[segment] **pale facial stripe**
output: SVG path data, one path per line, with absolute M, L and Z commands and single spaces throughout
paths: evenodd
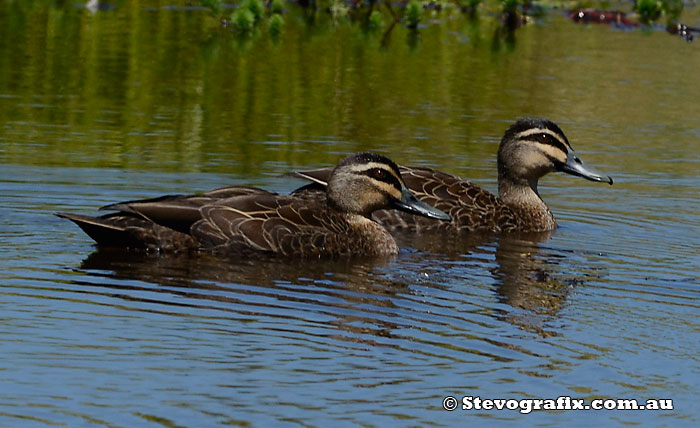
M 377 180 L 370 177 L 366 177 L 371 181 L 372 185 L 373 185 L 381 191 L 393 197 L 394 199 L 401 200 L 401 191 L 393 185 L 389 183 Z
M 351 171 L 361 173 L 373 169 L 381 169 L 393 175 L 397 180 L 401 181 L 400 177 L 396 173 L 391 167 L 384 163 L 373 162 L 370 162 L 357 165 L 350 165 L 349 168 Z
M 569 151 L 573 151 L 573 149 L 563 136 L 547 128 L 534 128 L 523 131 L 516 135 L 517 139 L 535 143 L 541 152 L 554 162 L 565 162 Z M 551 138 L 543 140 L 538 137 L 544 134 Z
M 383 163 L 370 162 L 359 165 L 352 165 L 348 168 L 354 173 L 366 177 L 372 185 L 379 189 L 380 191 L 389 195 L 396 199 L 401 200 L 401 186 L 402 180 L 391 167 Z M 385 172 L 389 176 L 386 181 L 379 179 L 373 177 L 370 172 L 375 169 L 380 169 Z
M 533 128 L 526 130 L 519 133 L 516 136 L 517 139 L 525 139 L 533 135 L 546 134 L 552 137 L 569 149 L 573 149 L 570 145 L 562 136 L 555 132 L 549 129 L 545 128 Z

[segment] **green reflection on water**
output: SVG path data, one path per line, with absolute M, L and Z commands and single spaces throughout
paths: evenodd
M 675 116 L 660 108 L 671 96 L 692 97 L 674 70 L 693 65 L 675 51 L 662 61 L 672 71 L 667 81 L 650 80 L 661 71 L 656 64 L 639 63 L 642 49 L 667 53 L 667 46 L 684 47 L 663 33 L 620 32 L 604 27 L 578 27 L 556 14 L 509 35 L 492 16 L 474 20 L 457 13 L 438 15 L 417 33 L 397 24 L 387 33 L 363 30 L 360 26 L 322 14 L 286 13 L 283 33 L 275 38 L 262 29 L 245 38 L 222 26 L 208 11 L 173 7 L 157 2 L 120 1 L 113 9 L 92 13 L 69 2 L 3 2 L 0 8 L 0 61 L 0 161 L 4 163 L 65 166 L 88 166 L 155 170 L 225 172 L 254 175 L 276 170 L 276 165 L 333 164 L 343 153 L 368 149 L 382 151 L 405 163 L 423 163 L 468 170 L 475 179 L 493 169 L 495 146 L 508 123 L 524 115 L 550 116 L 554 120 L 580 124 L 573 136 L 580 136 L 602 123 L 609 127 L 634 126 L 643 121 L 673 123 Z M 596 134 L 584 138 L 586 149 L 603 153 L 611 142 L 595 140 Z M 620 47 L 613 53 L 606 47 L 612 40 Z

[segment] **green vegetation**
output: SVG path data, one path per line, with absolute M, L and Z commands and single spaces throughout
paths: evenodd
M 479 6 L 479 19 L 460 19 L 460 7 L 422 10 L 420 31 L 406 29 L 401 3 L 376 2 L 371 12 L 380 12 L 385 28 L 371 31 L 368 24 L 379 18 L 363 7 L 336 21 L 327 10 L 306 8 L 285 1 L 282 13 L 274 13 L 270 2 L 259 24 L 247 14 L 247 33 L 235 29 L 230 15 L 242 8 L 225 1 L 220 12 L 164 9 L 142 14 L 143 2 L 124 0 L 121 7 L 93 15 L 68 3 L 61 6 L 50 0 L 0 2 L 0 15 L 6 25 L 0 27 L 0 79 L 10 95 L 17 93 L 20 99 L 0 97 L 0 102 L 17 107 L 4 109 L 0 118 L 4 139 L 0 156 L 9 163 L 30 164 L 47 159 L 53 164 L 64 166 L 168 169 L 173 167 L 220 172 L 240 168 L 260 168 L 272 161 L 308 163 L 335 163 L 336 153 L 365 150 L 390 144 L 396 147 L 419 147 L 435 142 L 433 161 L 439 161 L 442 152 L 462 152 L 471 132 L 485 134 L 499 116 L 476 120 L 422 106 L 427 98 L 438 107 L 459 101 L 457 112 L 482 112 L 482 105 L 511 115 L 523 108 L 555 114 L 563 109 L 574 118 L 602 108 L 601 115 L 614 114 L 628 99 L 601 103 L 593 90 L 581 104 L 551 105 L 555 97 L 528 96 L 526 104 L 516 104 L 513 93 L 541 94 L 548 81 L 526 77 L 544 73 L 541 62 L 528 60 L 526 69 L 513 69 L 505 76 L 502 69 L 517 55 L 532 55 L 545 47 L 561 57 L 585 45 L 581 38 L 608 31 L 591 25 L 590 31 L 582 31 L 559 16 L 549 18 L 556 33 L 544 26 L 511 33 L 500 31 L 502 2 L 492 0 Z M 267 145 L 259 143 L 267 140 L 294 141 L 320 135 L 334 136 L 333 150 L 300 150 L 295 144 Z M 610 47 L 627 74 L 636 73 L 639 52 Z M 584 80 L 591 67 L 571 67 L 557 75 L 563 80 Z M 469 89 L 502 84 L 511 91 L 473 91 Z M 663 105 L 668 94 L 660 92 L 650 105 Z M 470 119 L 470 125 L 454 133 L 455 122 Z M 164 120 L 174 124 L 174 133 L 162 133 Z M 598 55 L 596 67 L 605 67 L 609 55 Z M 28 141 L 30 151 L 20 151 L 14 141 Z M 128 67 L 114 67 L 114 58 L 124 59 Z M 411 140 L 410 132 L 425 134 L 425 140 Z M 49 123 L 62 124 L 45 128 L 36 125 Z M 418 108 L 425 114 L 406 115 Z M 440 19 L 427 20 L 434 12 Z M 648 38 L 637 37 L 640 46 Z M 440 69 L 431 66 L 442 61 Z
M 619 10 L 609 0 L 585 1 L 572 2 L 567 0 L 405 0 L 401 2 L 369 0 L 299 0 L 288 2 L 284 0 L 241 0 L 231 3 L 226 3 L 222 0 L 199 0 L 201 5 L 211 10 L 212 14 L 224 23 L 229 23 L 240 33 L 249 33 L 257 26 L 274 18 L 274 22 L 268 22 L 267 26 L 272 34 L 279 34 L 283 26 L 284 19 L 280 17 L 297 9 L 302 11 L 308 23 L 317 22 L 321 16 L 326 15 L 336 23 L 344 22 L 359 23 L 362 28 L 374 30 L 384 28 L 387 13 L 396 21 L 402 21 L 407 28 L 418 29 L 420 22 L 444 22 L 442 16 L 457 13 L 464 13 L 475 19 L 478 11 L 494 16 L 506 27 L 515 29 L 527 21 L 526 16 L 537 17 L 552 9 L 569 10 L 579 7 L 610 11 Z M 671 23 L 675 22 L 683 10 L 683 0 L 637 0 L 634 7 L 635 15 L 640 22 L 649 25 L 664 17 Z M 426 19 L 426 12 L 430 17 L 430 21 Z M 394 29 L 392 24 L 387 31 Z M 236 9 L 231 13 L 230 7 Z
M 284 7 L 284 1 L 282 0 L 272 0 L 269 5 L 270 12 L 274 14 L 282 14 Z
M 658 19 L 661 15 L 663 11 L 663 2 L 660 0 L 637 0 L 637 11 L 639 14 L 642 21 L 643 22 L 648 24 Z
M 406 7 L 405 12 L 405 17 L 406 25 L 410 28 L 417 28 L 420 21 L 423 10 L 422 6 L 418 0 L 411 0 Z
M 463 12 L 468 13 L 471 15 L 475 14 L 479 6 L 482 2 L 482 0 L 456 0 L 457 4 Z
M 683 10 L 683 0 L 637 0 L 635 11 L 639 14 L 640 21 L 645 24 L 650 25 L 657 21 L 662 17 L 666 17 L 669 24 L 675 22 L 678 18 Z
M 334 19 L 342 18 L 348 15 L 349 9 L 345 4 L 344 0 L 330 0 L 330 4 L 327 8 Z
M 273 14 L 270 18 L 268 22 L 268 30 L 272 36 L 277 36 L 282 33 L 282 29 L 284 22 L 284 18 L 279 14 Z
M 368 22 L 369 28 L 374 29 L 380 29 L 384 27 L 384 19 L 382 13 L 376 10 L 374 11 L 373 11 L 369 17 Z
M 222 0 L 200 0 L 200 2 L 203 6 L 208 8 L 217 13 L 221 11 L 223 2 Z
M 520 0 L 504 0 L 502 1 L 503 5 L 503 11 L 506 13 L 516 13 L 518 7 L 520 3 Z
M 247 33 L 252 31 L 256 21 L 255 15 L 249 9 L 245 8 L 239 8 L 232 14 L 231 19 L 233 25 L 236 30 L 242 33 Z
M 265 11 L 265 7 L 262 0 L 246 0 L 241 4 L 241 8 L 247 9 L 254 15 L 256 22 L 261 20 L 263 16 Z

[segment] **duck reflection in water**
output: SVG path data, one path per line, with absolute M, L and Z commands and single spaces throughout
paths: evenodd
M 444 254 L 444 268 L 451 283 L 462 282 L 464 287 L 472 287 L 474 275 L 487 269 L 495 286 L 494 291 L 498 303 L 510 306 L 514 310 L 494 309 L 491 315 L 500 320 L 505 321 L 542 336 L 553 336 L 556 332 L 547 330 L 546 323 L 556 316 L 564 305 L 572 286 L 580 283 L 579 279 L 572 278 L 557 270 L 560 256 L 547 251 L 544 245 L 555 232 L 551 231 L 532 233 L 487 234 L 468 233 L 450 234 L 438 231 L 430 231 L 419 234 L 393 231 L 395 237 L 400 246 L 417 249 L 427 257 L 435 257 L 435 254 Z
M 530 234 L 456 236 L 437 232 L 430 235 L 394 234 L 399 245 L 415 249 L 403 252 L 399 259 L 366 258 L 318 260 L 301 266 L 295 262 L 269 257 L 235 259 L 210 254 L 192 255 L 164 254 L 157 255 L 118 249 L 101 249 L 92 253 L 80 267 L 107 279 L 97 287 L 121 290 L 127 299 L 134 300 L 134 291 L 164 293 L 157 303 L 181 305 L 181 300 L 172 301 L 173 296 L 190 299 L 194 307 L 215 308 L 254 319 L 256 315 L 271 311 L 297 313 L 300 307 L 309 304 L 332 315 L 334 325 L 342 331 L 390 337 L 403 327 L 402 308 L 413 304 L 416 295 L 456 293 L 467 302 L 475 292 L 473 276 L 484 274 L 484 268 L 494 282 L 494 305 L 488 305 L 490 316 L 541 336 L 554 335 L 546 326 L 562 307 L 570 291 L 571 281 L 551 269 L 558 264 L 553 255 L 544 254 L 541 244 L 549 239 L 551 232 Z M 427 303 L 416 310 L 439 314 L 445 310 L 440 304 Z M 462 311 L 483 313 L 483 306 L 474 307 L 462 306 Z M 510 306 L 512 310 L 504 309 L 503 304 Z M 131 280 L 137 280 L 142 283 L 135 285 Z
M 399 327 L 385 313 L 393 313 L 398 309 L 393 298 L 410 292 L 409 280 L 399 275 L 385 274 L 384 269 L 390 259 L 373 257 L 322 259 L 300 265 L 297 261 L 262 255 L 256 259 L 233 257 L 203 253 L 194 256 L 185 254 L 157 254 L 113 248 L 100 248 L 85 259 L 80 267 L 91 275 L 103 277 L 105 281 L 89 286 L 111 290 L 107 293 L 114 296 L 116 292 L 126 300 L 161 304 L 175 312 L 179 311 L 185 300 L 196 310 L 215 309 L 231 316 L 256 321 L 268 314 L 282 320 L 296 321 L 310 310 L 317 313 L 309 318 L 329 318 L 323 325 L 332 324 L 342 331 L 388 337 Z M 143 293 L 151 293 L 149 298 L 138 297 Z M 86 288 L 85 293 L 95 292 Z

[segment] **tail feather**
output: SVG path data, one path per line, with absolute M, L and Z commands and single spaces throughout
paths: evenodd
M 56 216 L 70 220 L 80 227 L 81 229 L 101 246 L 114 247 L 144 247 L 143 242 L 139 242 L 133 238 L 133 233 L 129 231 L 129 225 L 124 216 L 118 216 L 110 215 L 98 217 L 91 217 L 82 215 L 66 213 L 55 213 Z M 129 217 L 137 221 L 144 221 L 134 217 Z

